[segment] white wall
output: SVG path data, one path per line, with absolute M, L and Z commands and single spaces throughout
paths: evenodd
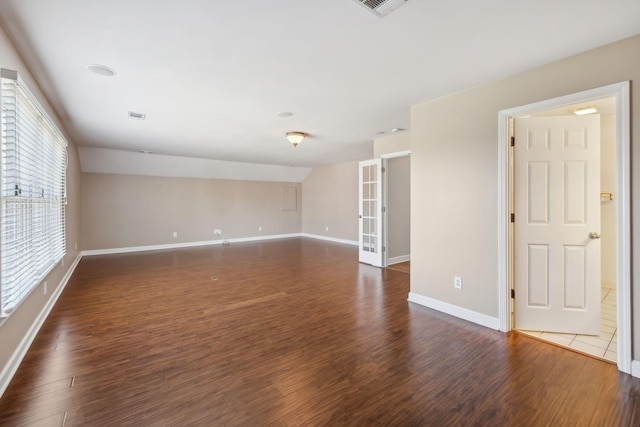
M 98 250 L 213 241 L 220 239 L 256 238 L 301 233 L 300 183 L 288 183 L 209 179 L 161 177 L 89 173 L 83 173 L 81 186 L 82 212 L 81 230 L 83 238 L 82 250 Z M 297 202 L 294 210 L 282 210 L 281 197 L 283 188 L 295 189 Z M 222 236 L 213 235 L 214 229 L 222 230 Z
M 409 151 L 411 142 L 411 135 L 409 131 L 404 131 L 400 133 L 384 136 L 374 139 L 373 150 L 374 158 L 379 158 L 383 155 L 388 154 Z
M 410 255 L 410 160 L 409 156 L 388 159 L 386 168 L 387 180 L 387 240 L 386 244 L 389 263 L 407 261 Z
M 345 240 L 351 242 L 358 242 L 358 184 L 359 162 L 347 162 L 313 169 L 302 185 L 302 233 L 332 239 Z
M 498 111 L 625 81 L 640 82 L 640 35 L 537 68 L 501 81 L 457 93 L 412 107 L 411 116 L 411 255 L 412 259 L 411 292 L 493 319 L 498 318 L 498 146 Z M 634 272 L 640 271 L 640 229 L 635 216 L 632 220 L 632 307 L 634 359 L 640 358 L 640 276 Z M 640 99 L 636 85 L 631 84 L 631 147 L 640 147 Z M 632 177 L 632 212 L 640 212 L 640 174 L 634 173 Z M 632 170 L 640 168 L 640 150 L 633 149 L 631 163 Z M 453 276 L 462 276 L 464 281 L 463 291 L 455 290 L 452 283 Z

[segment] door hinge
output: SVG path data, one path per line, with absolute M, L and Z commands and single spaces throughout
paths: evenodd
M 386 251 L 386 247 L 384 245 L 382 248 L 383 253 L 384 252 Z
M 386 168 L 384 167 L 381 168 L 382 173 L 385 173 L 386 172 Z
M 515 146 L 515 138 L 513 135 L 510 140 L 510 144 L 512 148 L 513 147 Z
M 386 207 L 382 207 L 382 212 L 385 213 L 386 211 Z
M 511 298 L 514 299 L 515 299 L 515 289 L 512 288 L 511 291 Z
M 510 222 L 513 223 L 515 222 L 515 215 L 516 214 L 512 213 L 510 215 Z

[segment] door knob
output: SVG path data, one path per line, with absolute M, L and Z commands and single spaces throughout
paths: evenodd
M 598 239 L 602 236 L 596 232 L 590 232 L 589 234 L 589 238 L 592 239 Z

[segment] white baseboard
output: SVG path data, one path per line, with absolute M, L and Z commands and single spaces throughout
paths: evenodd
M 408 301 L 460 318 L 491 329 L 499 330 L 499 318 L 489 316 L 451 304 L 434 299 L 412 292 L 410 292 L 408 296 Z
M 351 245 L 355 246 L 359 246 L 359 242 L 345 239 L 336 238 L 325 236 L 305 233 L 301 233 L 300 236 L 310 238 L 338 243 Z
M 632 360 L 631 365 L 631 375 L 637 378 L 640 378 L 640 361 L 636 360 Z
M 219 239 L 215 240 L 191 242 L 168 244 L 127 247 L 105 249 L 87 250 L 82 252 L 82 256 L 87 256 L 128 253 L 147 251 L 163 250 L 216 245 L 221 245 L 225 242 L 234 243 L 248 242 L 277 239 L 296 237 L 300 237 L 301 233 L 293 233 L 291 234 L 272 235 L 262 236 L 254 236 L 243 238 Z
M 410 261 L 410 255 L 402 255 L 404 256 L 400 256 L 389 258 L 388 257 L 387 264 L 387 265 L 391 265 L 404 262 Z
M 43 324 L 66 286 L 70 278 L 82 257 L 81 253 L 75 259 L 61 280 L 59 285 L 49 299 L 13 353 L 9 360 L 0 373 L 0 397 L 2 396 L 12 379 Z

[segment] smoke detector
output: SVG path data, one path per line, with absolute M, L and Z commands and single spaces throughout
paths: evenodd
M 369 10 L 377 16 L 381 18 L 384 17 L 408 1 L 409 0 L 353 0 Z

